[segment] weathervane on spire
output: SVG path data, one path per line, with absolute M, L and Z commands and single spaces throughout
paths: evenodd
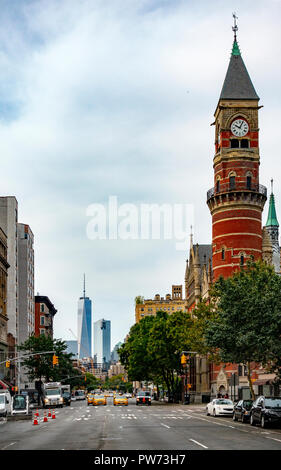
M 234 39 L 236 42 L 236 34 L 238 30 L 238 27 L 236 21 L 239 18 L 236 15 L 235 11 L 232 15 L 233 15 L 234 21 L 234 27 L 233 25 L 232 29 L 234 33 Z

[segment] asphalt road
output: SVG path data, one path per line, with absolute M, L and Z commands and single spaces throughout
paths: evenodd
M 233 422 L 231 417 L 206 417 L 205 406 L 162 404 L 153 401 L 152 406 L 136 406 L 134 398 L 129 400 L 129 406 L 114 406 L 110 397 L 107 406 L 94 407 L 85 401 L 72 402 L 71 406 L 56 410 L 56 419 L 49 418 L 47 423 L 43 423 L 43 410 L 39 410 L 39 425 L 33 425 L 33 421 L 7 421 L 3 419 L 0 422 L 0 450 L 148 450 L 281 450 L 281 429 L 263 429 L 238 422 Z

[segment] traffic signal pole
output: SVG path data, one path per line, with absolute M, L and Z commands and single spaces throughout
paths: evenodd
M 197 355 L 197 352 L 193 351 L 182 351 L 181 354 L 181 362 L 183 369 L 184 374 L 183 377 L 182 398 L 183 405 L 184 404 L 189 404 L 189 402 L 187 399 L 188 377 L 187 379 L 188 371 L 188 367 L 189 369 L 189 380 L 191 385 L 191 355 L 193 354 Z
M 49 354 L 53 354 L 56 352 L 54 351 L 46 351 L 44 352 L 40 352 L 28 354 L 25 354 L 21 356 L 18 356 L 14 358 L 9 358 L 4 361 L 0 362 L 0 365 L 6 363 L 6 367 L 10 367 L 10 362 L 15 362 L 17 365 L 18 372 L 17 377 L 17 389 L 19 393 L 20 387 L 20 374 L 21 366 L 20 368 L 21 359 L 28 357 L 42 355 Z

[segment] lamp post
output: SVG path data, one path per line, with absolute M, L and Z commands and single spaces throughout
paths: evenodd
M 193 351 L 182 351 L 181 354 L 181 363 L 185 372 L 183 379 L 182 396 L 182 400 L 183 404 L 188 404 L 191 402 L 190 401 L 187 397 L 187 388 L 188 384 L 187 380 L 188 362 L 189 359 L 189 378 L 191 383 L 191 354 L 197 354 L 197 352 Z

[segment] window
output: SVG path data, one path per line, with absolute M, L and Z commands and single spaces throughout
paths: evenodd
M 243 148 L 249 148 L 249 140 L 247 139 L 242 139 L 240 142 L 240 147 Z
M 231 176 L 229 177 L 230 189 L 235 189 L 235 176 Z
M 246 187 L 249 191 L 251 188 L 251 180 L 252 180 L 251 176 L 247 176 L 246 183 Z
M 231 148 L 239 148 L 239 140 L 237 139 L 232 139 L 230 140 L 231 146 L 230 144 Z
M 44 304 L 41 304 L 41 312 L 44 312 Z
M 230 139 L 230 147 L 233 148 L 249 148 L 249 140 L 247 139 L 237 140 L 239 139 Z
M 44 316 L 40 316 L 40 325 L 44 326 L 45 324 L 45 317 Z
M 244 264 L 244 257 L 243 253 L 240 257 L 240 265 L 243 266 Z
M 40 329 L 40 335 L 45 335 L 45 329 Z
M 225 258 L 225 250 L 226 249 L 222 248 L 222 260 L 226 259 Z
M 216 191 L 219 192 L 220 192 L 220 180 L 217 180 L 216 187 Z

